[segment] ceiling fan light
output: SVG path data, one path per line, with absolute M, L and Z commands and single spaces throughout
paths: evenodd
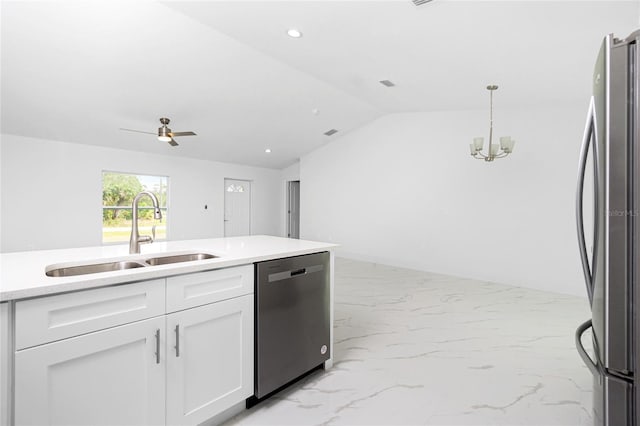
M 170 142 L 172 138 L 169 136 L 158 136 L 158 140 L 162 142 Z

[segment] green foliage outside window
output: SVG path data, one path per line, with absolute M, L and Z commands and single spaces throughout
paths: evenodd
M 103 172 L 103 198 L 102 202 L 103 208 L 103 242 L 121 242 L 128 241 L 130 234 L 132 213 L 131 208 L 134 197 L 141 191 L 148 191 L 154 193 L 159 201 L 163 217 L 160 222 L 153 218 L 152 200 L 148 197 L 142 197 L 139 201 L 139 229 L 141 234 L 151 234 L 152 225 L 156 225 L 156 239 L 166 239 L 167 207 L 167 177 L 161 176 L 154 176 L 136 175 L 113 172 Z

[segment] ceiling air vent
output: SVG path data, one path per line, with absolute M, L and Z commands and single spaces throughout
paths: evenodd
M 381 84 L 387 87 L 394 87 L 395 85 L 392 81 L 388 80 L 383 80 L 379 81 Z
M 427 3 L 433 0 L 412 0 L 415 6 L 419 6 Z
M 331 129 L 324 133 L 324 135 L 329 136 L 331 136 L 338 132 L 339 131 L 335 129 Z

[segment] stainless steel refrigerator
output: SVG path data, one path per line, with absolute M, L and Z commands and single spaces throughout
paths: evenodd
M 622 40 L 610 35 L 605 38 L 596 61 L 593 79 L 593 89 L 580 157 L 576 205 L 578 238 L 586 285 L 593 317 L 580 326 L 576 333 L 576 345 L 581 356 L 594 375 L 594 396 L 593 417 L 595 426 L 640 426 L 640 264 L 639 260 L 640 248 L 640 111 L 640 31 Z M 583 215 L 583 204 L 588 161 L 593 171 L 593 230 L 589 229 L 586 234 L 590 236 L 586 242 Z M 581 341 L 582 334 L 592 327 L 593 358 L 589 356 Z

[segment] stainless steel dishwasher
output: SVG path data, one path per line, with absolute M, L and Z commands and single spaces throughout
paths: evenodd
M 255 398 L 261 399 L 293 380 L 321 365 L 330 357 L 329 276 L 329 252 L 313 254 L 255 263 L 256 291 L 255 340 Z

